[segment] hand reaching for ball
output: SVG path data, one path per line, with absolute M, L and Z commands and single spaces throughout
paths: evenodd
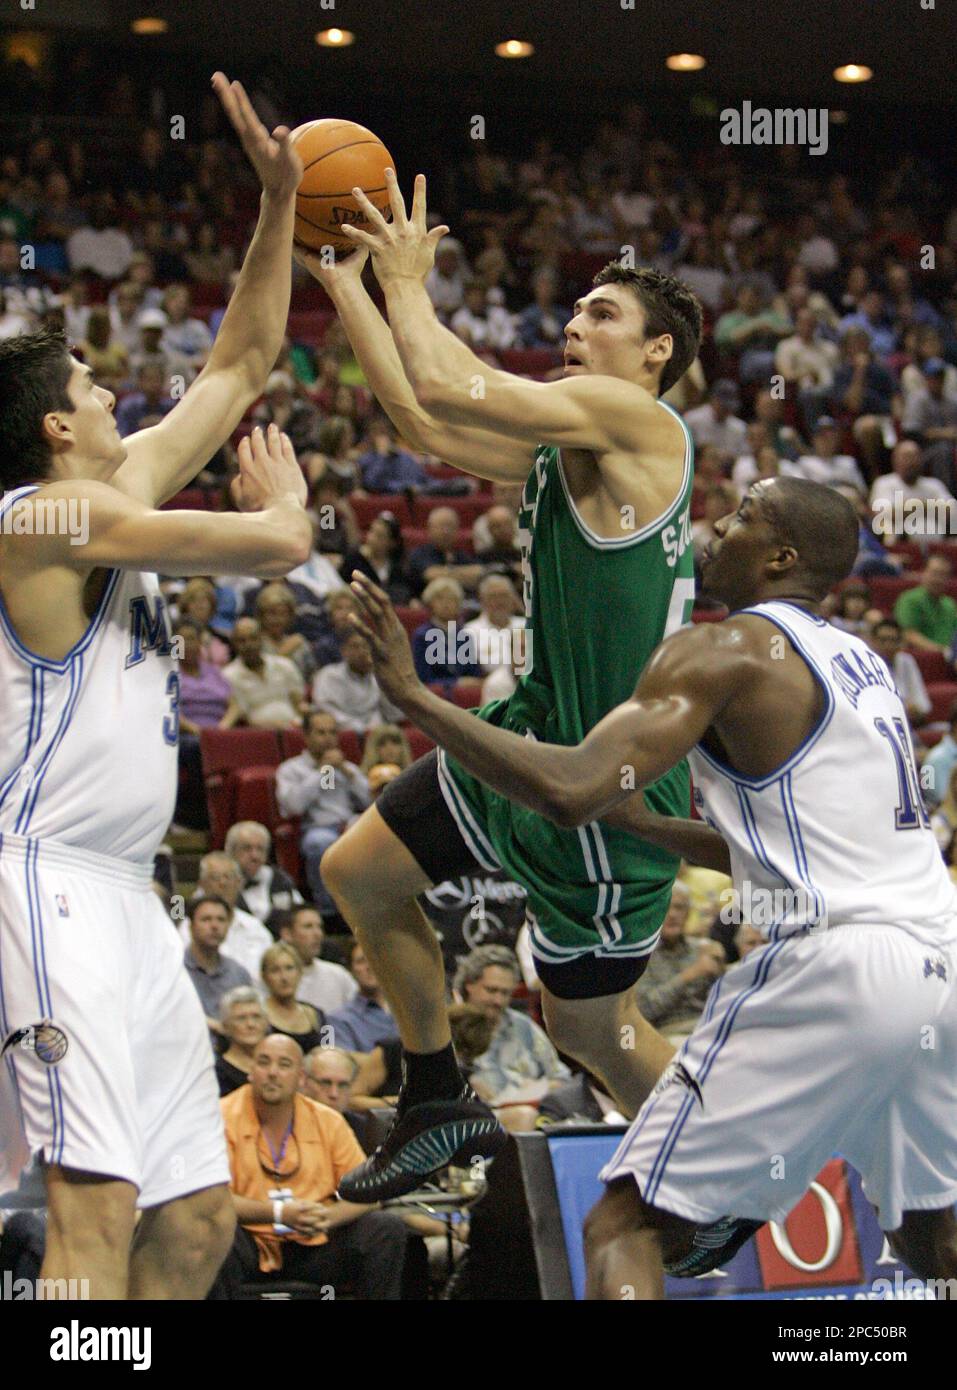
M 266 194 L 277 199 L 292 198 L 297 191 L 303 172 L 303 164 L 290 138 L 290 129 L 286 126 L 278 126 L 271 136 L 257 115 L 242 84 L 237 81 L 230 82 L 222 72 L 216 72 L 212 79 L 212 84 L 230 121 L 237 133 Z
M 451 229 L 444 225 L 428 230 L 426 218 L 426 181 L 424 175 L 416 175 L 410 218 L 407 213 L 394 170 L 386 169 L 385 175 L 393 221 L 388 222 L 359 187 L 352 189 L 352 196 L 364 212 L 371 231 L 365 231 L 355 226 L 344 225 L 340 231 L 359 247 L 366 247 L 371 252 L 376 276 L 382 286 L 396 279 L 424 280 L 433 266 L 437 244 Z

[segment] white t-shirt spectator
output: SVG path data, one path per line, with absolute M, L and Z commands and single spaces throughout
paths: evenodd
M 90 269 L 104 279 L 113 280 L 126 273 L 133 255 L 133 246 L 127 234 L 119 228 L 108 227 L 98 230 L 88 226 L 77 230 L 67 239 L 66 250 L 71 271 Z
M 514 344 L 516 333 L 513 316 L 501 305 L 489 304 L 484 315 L 475 315 L 467 305 L 462 305 L 452 316 L 449 323 L 451 330 L 470 343 L 473 348 L 508 349 Z
M 782 340 L 778 345 L 775 354 L 775 368 L 789 381 L 795 381 L 801 386 L 829 387 L 833 383 L 834 370 L 839 358 L 839 351 L 836 345 L 828 340 L 822 339 L 807 343 L 797 334 Z
M 814 455 L 802 455 L 796 461 L 782 460 L 780 467 L 780 475 L 796 477 L 834 487 L 845 485 L 853 486 L 863 493 L 866 492 L 866 484 L 856 461 L 851 455 L 838 454 L 828 460 Z
M 252 670 L 237 658 L 223 668 L 223 674 L 229 683 L 232 695 L 247 723 L 253 726 L 278 727 L 299 723 L 298 701 L 305 691 L 302 675 L 292 661 L 285 657 L 263 653 L 263 665 L 258 672 Z
M 525 617 L 513 614 L 508 628 L 502 629 L 491 623 L 486 614 L 480 612 L 477 617 L 464 624 L 462 631 L 469 635 L 471 649 L 468 657 L 482 667 L 483 675 L 489 675 L 494 670 L 501 667 L 511 670 L 512 658 L 516 648 L 516 640 L 511 637 L 513 630 L 525 628 Z
M 902 701 L 907 708 L 913 707 L 917 713 L 918 721 L 925 721 L 931 713 L 932 707 L 920 669 L 913 655 L 906 651 L 899 651 L 895 656 L 892 671 L 894 682 Z
M 403 712 L 389 702 L 378 686 L 374 674 L 358 675 L 343 662 L 329 664 L 318 671 L 313 682 L 312 699 L 315 706 L 333 714 L 341 727 L 364 735 L 375 724 L 401 722 L 406 718 Z
M 297 998 L 312 1005 L 327 1016 L 345 1007 L 356 995 L 358 987 L 352 975 L 343 967 L 332 962 L 316 959 L 304 968 L 297 991 Z
M 687 412 L 685 421 L 692 434 L 696 446 L 701 447 L 710 444 L 715 445 L 723 455 L 729 455 L 737 460 L 748 449 L 747 428 L 744 421 L 731 414 L 722 422 L 718 421 L 710 403 L 706 403 Z

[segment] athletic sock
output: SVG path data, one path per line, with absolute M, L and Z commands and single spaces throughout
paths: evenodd
M 402 1096 L 403 1108 L 428 1101 L 456 1099 L 461 1095 L 465 1084 L 451 1043 L 438 1051 L 430 1053 L 413 1053 L 403 1049 L 403 1079 Z

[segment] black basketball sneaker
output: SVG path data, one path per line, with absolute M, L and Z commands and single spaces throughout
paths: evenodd
M 695 1278 L 718 1269 L 732 1259 L 738 1251 L 765 1223 L 760 1221 L 741 1218 L 726 1217 L 696 1229 L 691 1249 L 688 1254 L 680 1259 L 665 1265 L 665 1273 L 673 1277 Z
M 370 1203 L 396 1198 L 414 1190 L 448 1164 L 470 1168 L 477 1158 L 486 1161 L 494 1158 L 506 1144 L 508 1136 L 490 1108 L 480 1100 L 471 1087 L 466 1086 L 458 1098 L 424 1102 L 403 1108 L 401 1100 L 394 1121 L 384 1141 L 365 1162 L 344 1176 L 337 1189 L 341 1198 L 359 1203 Z

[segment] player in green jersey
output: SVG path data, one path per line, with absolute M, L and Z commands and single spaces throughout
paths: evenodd
M 658 398 L 692 364 L 700 342 L 701 307 L 687 288 L 667 275 L 614 262 L 601 271 L 567 327 L 564 377 L 544 384 L 492 368 L 438 322 L 424 284 L 443 229 L 426 230 L 424 178 L 418 178 L 410 219 L 390 174 L 391 224 L 367 205 L 372 233 L 351 232 L 360 250 L 333 269 L 303 257 L 330 294 L 373 392 L 408 442 L 485 478 L 524 482 L 520 521 L 528 647 L 516 693 L 481 710 L 480 717 L 532 738 L 573 745 L 630 692 L 655 646 L 690 617 L 693 589 L 690 514 L 693 446 L 682 420 Z M 635 1113 L 674 1051 L 640 1016 L 633 994 L 666 912 L 678 857 L 636 840 L 607 820 L 568 831 L 493 792 L 446 755 L 435 752 L 413 764 L 323 856 L 322 875 L 382 984 L 404 1046 L 404 1081 L 396 1124 L 383 1146 L 339 1186 L 343 1197 L 374 1201 L 408 1191 L 445 1163 L 494 1154 L 505 1138 L 490 1111 L 463 1085 L 450 1044 L 439 943 L 415 899 L 432 883 L 499 865 L 527 889 L 533 950 L 548 1030 L 556 1045 L 600 1076 L 625 1112 Z M 645 792 L 648 805 L 661 815 L 688 815 L 688 771 L 680 765 Z M 386 299 L 389 328 L 361 285 L 360 272 L 368 251 Z

